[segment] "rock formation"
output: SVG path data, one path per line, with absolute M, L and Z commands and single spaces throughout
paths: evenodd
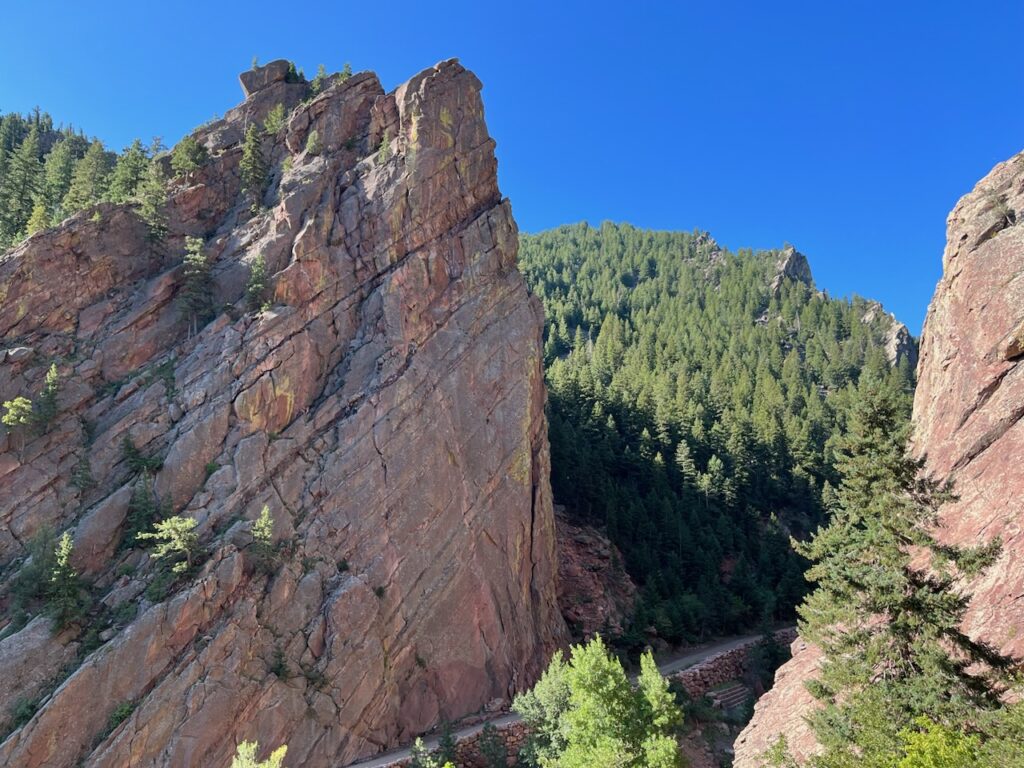
M 1024 445 L 1024 367 L 1020 366 L 1024 335 L 1024 228 L 1017 223 L 1024 208 L 1024 152 L 999 165 L 956 205 L 947 222 L 947 243 L 943 257 L 943 275 L 930 305 L 923 334 L 914 407 L 914 446 L 926 460 L 926 469 L 937 479 L 953 479 L 959 500 L 943 508 L 938 538 L 951 543 L 976 544 L 999 536 L 1004 544 L 998 561 L 972 586 L 973 597 L 965 623 L 966 632 L 1018 658 L 1024 658 L 1024 640 L 1019 631 L 1024 622 L 1024 547 L 1019 500 L 1024 483 L 1024 466 L 1019 459 Z M 783 733 L 796 756 L 814 750 L 814 739 L 802 717 L 814 703 L 803 682 L 813 674 L 817 661 L 816 650 L 797 639 L 793 659 L 779 670 L 774 688 L 758 702 L 753 719 L 736 744 L 736 768 L 753 768 L 768 745 Z
M 788 278 L 804 283 L 813 288 L 813 279 L 809 263 L 804 255 L 798 251 L 791 245 L 786 244 L 775 265 L 774 276 L 768 288 L 773 295 L 778 293 L 784 280 Z
M 912 370 L 916 369 L 918 363 L 919 353 L 917 344 L 906 325 L 898 321 L 892 313 L 887 313 L 878 301 L 869 301 L 867 310 L 860 320 L 866 324 L 881 324 L 883 331 L 883 342 L 885 353 L 890 365 L 898 366 L 904 363 Z
M 638 591 L 630 576 L 625 572 L 622 555 L 601 531 L 589 526 L 575 524 L 568 519 L 563 508 L 556 506 L 556 519 L 558 554 L 558 597 L 561 613 L 580 640 L 588 639 L 599 633 L 621 634 L 627 620 L 632 614 Z
M 21 566 L 28 542 L 43 527 L 74 534 L 74 561 L 103 607 L 91 620 L 97 632 L 42 632 L 40 618 L 11 635 L 10 597 L 4 586 L 0 673 L 17 687 L 2 699 L 38 700 L 38 712 L 0 744 L 0 764 L 26 768 L 227 765 L 239 740 L 289 745 L 289 765 L 334 766 L 409 739 L 444 718 L 456 718 L 528 686 L 566 633 L 555 596 L 555 548 L 541 353 L 542 311 L 516 270 L 517 229 L 497 186 L 494 143 L 485 129 L 479 81 L 456 62 L 447 60 L 386 94 L 373 73 L 334 78 L 316 95 L 279 61 L 242 75 L 246 101 L 195 134 L 211 155 L 205 167 L 173 184 L 166 242 L 154 245 L 132 206 L 101 205 L 31 238 L 0 259 L 0 400 L 36 396 L 53 361 L 61 374 L 58 413 L 44 434 L 16 427 L 0 436 L 0 571 L 7 585 Z M 159 568 L 147 553 L 122 541 L 142 456 L 156 470 L 152 486 L 160 503 L 197 520 L 203 551 L 199 568 L 162 597 L 152 583 Z M 211 265 L 216 317 L 193 334 L 177 300 L 185 236 L 202 236 Z M 284 129 L 262 140 L 271 171 L 262 211 L 253 217 L 239 187 L 244 128 L 261 123 L 278 103 L 289 114 Z M 255 566 L 250 524 L 266 504 L 272 516 L 279 563 L 270 576 Z M 253 312 L 243 300 L 251 266 L 260 255 L 268 268 L 267 309 Z M 27 674 L 22 661 L 33 653 L 52 662 L 45 673 Z

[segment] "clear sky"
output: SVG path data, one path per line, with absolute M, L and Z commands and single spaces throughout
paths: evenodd
M 292 58 L 311 76 L 320 62 L 334 72 L 349 60 L 355 69 L 375 69 L 388 89 L 436 61 L 457 56 L 482 79 L 489 127 L 498 144 L 500 183 L 524 232 L 577 221 L 615 220 L 661 229 L 707 229 L 727 247 L 778 247 L 788 240 L 809 256 L 818 285 L 836 296 L 855 293 L 880 300 L 917 334 L 940 270 L 946 216 L 956 200 L 996 163 L 1024 148 L 1024 95 L 1021 84 L 1024 1 L 867 0 L 647 2 L 316 2 L 71 2 L 56 0 L 50 3 L 4 2 L 0 56 L 0 111 L 26 111 L 36 105 L 121 149 L 134 137 L 162 136 L 167 144 L 242 99 L 235 75 L 253 59 Z

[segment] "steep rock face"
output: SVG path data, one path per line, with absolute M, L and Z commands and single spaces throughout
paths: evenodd
M 890 365 L 899 366 L 905 362 L 911 370 L 916 369 L 918 363 L 919 355 L 917 344 L 906 326 L 897 320 L 893 314 L 886 312 L 880 303 L 872 301 L 868 303 L 868 309 L 862 317 L 862 323 L 869 324 L 881 323 L 884 327 L 883 343 L 885 352 Z
M 563 507 L 556 507 L 558 567 L 558 599 L 562 615 L 580 638 L 589 638 L 598 633 L 621 633 L 627 619 L 631 616 L 636 601 L 638 590 L 624 569 L 622 555 L 601 531 L 588 526 L 574 524 L 565 514 Z
M 1019 225 L 1019 212 L 1024 212 L 1024 153 L 997 166 L 958 203 L 948 218 L 942 277 L 929 308 L 922 339 L 913 417 L 915 450 L 926 458 L 926 470 L 939 479 L 953 479 L 959 501 L 942 508 L 939 538 L 951 543 L 974 544 L 1000 536 L 1004 545 L 1000 557 L 976 584 L 964 627 L 972 637 L 985 640 L 1017 658 L 1024 658 L 1024 639 L 1019 630 L 1024 621 L 1024 540 L 1018 501 L 1024 488 L 1024 467 L 1019 460 L 1024 443 L 1024 367 L 1020 366 L 1024 335 L 1024 227 Z M 794 645 L 794 658 L 778 671 L 774 688 L 758 702 L 753 719 L 736 744 L 736 768 L 758 766 L 757 758 L 782 733 L 797 756 L 809 754 L 816 745 L 803 717 L 814 704 L 803 684 L 814 672 L 820 652 L 799 640 Z
M 813 287 L 813 279 L 809 263 L 805 256 L 790 245 L 786 245 L 775 265 L 775 274 L 770 285 L 770 291 L 775 295 L 778 291 L 786 278 L 802 282 L 809 286 Z
M 387 95 L 370 72 L 331 80 L 324 91 L 305 103 L 306 84 L 289 83 L 279 61 L 242 77 L 247 101 L 196 134 L 212 155 L 208 165 L 173 186 L 166 246 L 154 246 L 129 206 L 102 206 L 32 238 L 0 260 L 0 399 L 36 395 L 51 361 L 61 371 L 59 414 L 45 435 L 15 429 L 0 436 L 0 566 L 6 579 L 15 573 L 30 538 L 45 526 L 74 534 L 76 562 L 114 618 L 93 649 L 53 692 L 26 684 L 25 696 L 44 695 L 38 713 L 0 745 L 0 764 L 26 766 L 225 766 L 241 739 L 288 745 L 290 764 L 334 766 L 409 739 L 444 718 L 456 718 L 528 686 L 567 633 L 556 603 L 554 533 L 540 344 L 543 313 L 516 270 L 517 228 L 497 186 L 494 147 L 484 124 L 479 81 L 453 60 L 428 69 Z M 160 502 L 196 519 L 204 550 L 197 574 L 179 582 L 165 600 L 143 592 L 157 570 L 147 554 L 124 547 L 124 523 L 138 479 L 126 458 L 126 439 L 142 454 L 163 459 L 152 483 Z M 240 194 L 240 141 L 247 123 L 261 121 L 277 102 L 291 111 L 285 130 L 262 141 L 271 169 L 264 211 L 253 218 Z M 194 336 L 176 301 L 184 236 L 206 237 L 218 315 Z M 247 547 L 251 522 L 267 504 L 282 551 L 276 573 L 263 575 Z M 267 265 L 269 309 L 247 313 L 243 294 L 253 260 L 262 255 Z M 55 642 L 34 622 L 4 641 L 0 662 Z M 111 714 L 121 703 L 134 705 L 133 713 L 109 732 Z M 73 631 L 55 639 L 77 652 Z M 5 625 L 10 596 L 0 594 Z

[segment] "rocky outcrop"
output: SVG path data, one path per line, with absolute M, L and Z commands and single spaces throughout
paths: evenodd
M 516 270 L 516 225 L 497 187 L 494 145 L 484 124 L 479 81 L 456 62 L 448 60 L 386 94 L 371 72 L 333 80 L 316 96 L 277 62 L 242 76 L 247 101 L 195 135 L 210 150 L 210 163 L 171 187 L 170 232 L 163 246 L 154 245 L 131 206 L 100 206 L 30 239 L 0 259 L 0 400 L 37 395 L 50 362 L 57 362 L 61 380 L 57 416 L 44 434 L 18 428 L 0 436 L 0 574 L 13 577 L 33 535 L 45 527 L 74 534 L 76 563 L 93 585 L 92 641 L 78 648 L 73 630 L 53 659 L 78 655 L 76 665 L 54 691 L 24 682 L 26 696 L 40 696 L 38 713 L 0 744 L 0 765 L 61 767 L 226 765 L 240 740 L 289 745 L 289 765 L 338 765 L 410 739 L 445 718 L 454 719 L 527 687 L 566 634 L 555 597 L 555 550 L 541 354 L 542 311 Z M 123 538 L 141 459 L 149 459 L 158 503 L 197 520 L 203 550 L 197 570 L 160 595 L 157 564 Z M 263 211 L 253 217 L 239 187 L 240 137 L 279 103 L 287 108 L 287 127 L 262 141 L 270 172 Z M 205 237 L 217 314 L 195 334 L 176 300 L 186 235 Z M 251 522 L 266 505 L 272 514 L 278 555 L 269 576 L 249 550 Z M 250 312 L 243 299 L 251 265 L 261 255 L 267 265 L 269 308 Z M 39 644 L 37 624 L 1 642 L 0 664 Z
M 922 339 L 913 417 L 915 450 L 926 459 L 926 470 L 938 479 L 952 479 L 959 500 L 942 508 L 937 534 L 944 542 L 973 545 L 999 536 L 1004 546 L 997 561 L 972 588 L 973 596 L 965 622 L 967 632 L 1018 658 L 1024 658 L 1024 639 L 1018 630 L 1024 623 L 1024 537 L 1020 523 L 1019 499 L 1024 485 L 1024 467 L 1018 459 L 1024 447 L 1024 367 L 1020 366 L 1019 350 L 1024 324 L 1024 228 L 1018 224 L 1018 211 L 1024 211 L 1024 153 L 997 166 L 956 205 L 947 222 L 947 243 L 943 258 L 943 274 L 929 308 Z M 816 747 L 803 717 L 814 704 L 803 683 L 814 674 L 819 652 L 798 640 L 792 660 L 780 669 L 773 689 L 757 704 L 754 717 L 737 744 L 736 768 L 759 766 L 757 757 L 782 733 L 797 756 L 806 755 Z
M 860 320 L 865 324 L 879 326 L 881 330 L 883 347 L 889 364 L 893 366 L 899 366 L 905 363 L 910 370 L 915 370 L 918 363 L 919 353 L 917 343 L 905 325 L 897 320 L 893 314 L 885 312 L 881 304 L 875 301 L 869 301 L 867 309 Z
M 638 590 L 624 569 L 622 555 L 603 533 L 589 526 L 577 525 L 570 521 L 562 508 L 556 506 L 556 518 L 558 557 L 558 600 L 561 613 L 578 639 L 588 639 L 599 632 L 612 635 L 621 634 L 625 624 L 632 614 Z
M 814 283 L 809 263 L 805 256 L 799 252 L 791 245 L 786 245 L 777 259 L 774 269 L 774 275 L 769 287 L 770 292 L 774 295 L 778 294 L 784 280 L 789 279 L 801 282 L 813 288 Z

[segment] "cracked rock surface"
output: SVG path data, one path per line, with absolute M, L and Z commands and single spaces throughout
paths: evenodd
M 289 745 L 288 764 L 327 767 L 372 754 L 528 687 L 567 634 L 556 601 L 556 563 L 541 351 L 542 311 L 516 269 L 517 233 L 510 206 L 498 191 L 493 141 L 485 130 L 479 80 L 455 61 L 447 60 L 386 94 L 372 72 L 334 79 L 311 99 L 305 83 L 290 83 L 280 61 L 243 76 L 245 102 L 195 133 L 212 157 L 207 165 L 171 186 L 170 232 L 163 246 L 154 245 L 131 206 L 100 205 L 30 239 L 0 259 L 0 399 L 35 395 L 51 362 L 60 370 L 59 413 L 46 435 L 7 431 L 0 440 L 0 574 L 7 584 L 20 567 L 30 538 L 44 527 L 73 533 L 76 565 L 109 609 L 135 604 L 56 688 L 21 673 L 17 695 L 42 698 L 36 715 L 0 743 L 0 764 L 27 768 L 226 765 L 240 740 Z M 137 476 L 124 456 L 126 438 L 142 454 L 163 460 L 151 484 L 161 504 L 196 519 L 204 551 L 200 568 L 158 603 L 145 596 L 156 564 L 121 540 Z M 176 301 L 185 236 L 205 238 L 218 314 L 193 334 Z M 253 217 L 241 192 L 239 164 L 245 126 L 263 120 L 277 103 L 290 113 L 284 129 L 262 140 L 271 173 L 262 211 Z M 0 642 L 0 674 L 34 651 L 62 659 L 79 649 L 73 632 L 54 637 L 35 621 Z M 266 504 L 281 551 L 274 574 L 252 567 L 249 530 Z M 269 307 L 250 312 L 243 297 L 251 265 L 259 255 L 267 262 Z M 111 716 L 122 703 L 135 709 L 111 730 Z M 10 595 L 0 592 L 3 626 L 9 622 Z
M 913 415 L 915 450 L 926 459 L 925 469 L 938 479 L 953 479 L 959 500 L 941 510 L 939 540 L 970 546 L 1000 536 L 1004 547 L 996 563 L 972 586 L 973 596 L 964 628 L 974 639 L 982 639 L 1017 658 L 1024 658 L 1024 538 L 1020 497 L 1024 488 L 1024 422 L 1024 287 L 1024 156 L 1023 152 L 997 166 L 958 202 L 948 219 L 942 276 L 929 308 L 922 337 Z M 760 755 L 783 733 L 796 756 L 806 755 L 815 749 L 814 739 L 803 717 L 814 703 L 803 683 L 814 674 L 819 651 L 800 640 L 793 645 L 794 657 L 778 671 L 774 687 L 757 703 L 754 718 L 736 742 L 736 768 L 754 768 Z

